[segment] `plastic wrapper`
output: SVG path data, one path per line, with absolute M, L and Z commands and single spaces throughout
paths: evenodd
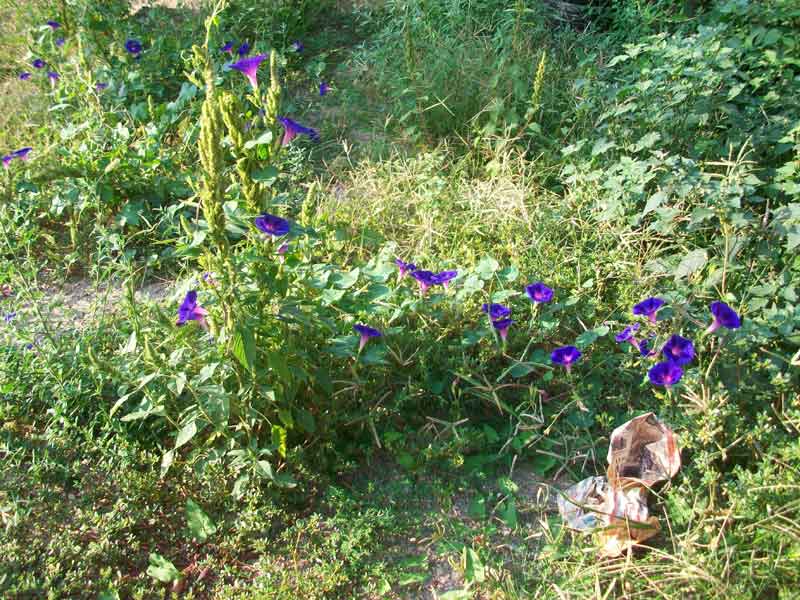
M 680 457 L 674 434 L 651 412 L 631 420 L 613 431 L 608 456 L 609 466 L 606 477 L 590 477 L 570 487 L 558 500 L 559 511 L 567 526 L 578 531 L 597 533 L 601 555 L 609 557 L 618 556 L 659 532 L 660 528 L 657 518 L 649 516 L 647 497 L 650 486 L 675 476 L 680 466 Z

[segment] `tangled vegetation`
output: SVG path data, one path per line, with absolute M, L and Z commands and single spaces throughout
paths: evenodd
M 4 165 L 0 187 L 0 457 L 0 593 L 9 598 L 493 598 L 793 598 L 800 583 L 800 289 L 800 8 L 794 0 L 717 0 L 702 4 L 627 0 L 591 8 L 585 28 L 559 22 L 549 3 L 526 0 L 389 0 L 373 3 L 297 0 L 143 3 L 40 0 L 0 10 L 0 150 Z M 627 557 L 600 560 L 593 540 L 565 528 L 553 502 L 570 483 L 605 472 L 609 434 L 621 423 L 652 410 L 676 432 L 683 469 L 650 499 L 663 530 Z

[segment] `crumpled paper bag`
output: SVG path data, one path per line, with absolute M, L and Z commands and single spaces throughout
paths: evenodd
M 578 531 L 597 532 L 601 556 L 610 557 L 618 556 L 659 532 L 660 528 L 657 518 L 648 516 L 647 495 L 650 487 L 675 475 L 680 467 L 680 457 L 674 434 L 651 412 L 630 420 L 613 431 L 608 456 L 609 466 L 606 477 L 590 477 L 570 487 L 558 500 L 559 511 L 567 526 Z

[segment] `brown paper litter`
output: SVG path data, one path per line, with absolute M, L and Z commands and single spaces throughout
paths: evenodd
M 600 544 L 600 555 L 608 557 L 618 556 L 661 530 L 657 518 L 648 516 L 647 493 L 652 485 L 670 479 L 680 468 L 680 454 L 673 432 L 652 413 L 646 413 L 627 422 L 612 432 L 607 459 L 609 463 L 606 477 L 590 477 L 570 487 L 558 500 L 559 512 L 569 528 L 584 532 L 597 532 Z

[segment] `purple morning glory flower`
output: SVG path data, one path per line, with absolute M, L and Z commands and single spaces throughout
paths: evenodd
M 656 354 L 655 352 L 651 352 L 649 345 L 651 343 L 646 339 L 639 342 L 638 348 L 641 356 L 646 357 Z
M 289 248 L 289 244 L 288 243 L 284 243 L 278 248 L 277 253 L 280 255 L 284 255 L 288 252 Z
M 408 263 L 401 260 L 400 258 L 395 259 L 395 263 L 398 268 L 399 272 L 399 277 L 402 278 L 407 274 L 412 272 L 416 270 L 416 265 L 412 263 Z
M 17 158 L 21 160 L 27 160 L 28 156 L 33 149 L 30 147 L 24 147 L 24 148 L 14 151 L 11 156 L 14 158 Z
M 293 139 L 299 135 L 307 135 L 312 141 L 317 142 L 320 140 L 318 132 L 314 129 L 305 127 L 286 117 L 280 117 L 279 115 L 278 119 L 284 127 L 285 132 L 282 141 L 282 145 L 288 145 Z
M 507 319 L 496 320 L 492 322 L 493 327 L 495 328 L 504 342 L 507 340 L 508 330 L 515 321 L 509 318 L 505 318 Z
M 139 40 L 128 38 L 125 43 L 125 48 L 127 52 L 134 55 L 138 55 L 141 53 L 143 48 L 142 44 Z
M 41 69 L 45 67 L 46 63 L 43 59 L 39 58 L 37 58 L 32 62 L 32 66 L 37 69 Z
M 220 51 L 223 52 L 232 53 L 233 51 L 233 45 L 234 45 L 233 41 L 229 41 L 225 43 L 225 45 L 220 48 Z
M 430 271 L 420 270 L 416 270 L 410 273 L 412 277 L 417 280 L 420 291 L 420 295 L 425 295 L 430 287 L 437 284 L 435 280 L 436 274 Z
M 241 44 L 237 50 L 237 54 L 241 57 L 245 57 L 250 51 L 250 47 L 249 43 L 245 42 Z
M 23 81 L 25 81 L 30 80 L 30 79 L 32 75 L 30 72 L 23 72 L 19 74 L 19 79 Z
M 370 338 L 381 337 L 382 333 L 378 330 L 367 326 L 362 324 L 354 324 L 354 330 L 360 335 L 359 352 L 361 352 L 369 340 Z
M 47 74 L 48 78 L 53 82 L 57 82 L 60 78 L 59 74 L 55 72 L 51 71 L 50 70 Z
M 213 273 L 209 272 L 204 272 L 201 277 L 204 282 L 209 285 L 213 287 L 217 286 L 217 281 L 214 276 Z
M 636 323 L 627 327 L 620 333 L 615 336 L 615 340 L 619 343 L 625 342 L 630 340 L 635 339 L 634 334 L 640 327 L 639 323 Z
M 12 161 L 14 157 L 11 155 L 4 155 L 2 158 L 2 162 L 5 169 L 9 168 L 10 164 Z
M 55 40 L 55 46 L 60 48 L 64 46 L 65 42 L 65 38 L 61 37 L 60 37 Z
M 303 52 L 304 48 L 304 46 L 302 42 L 298 40 L 295 40 L 291 45 L 291 46 L 294 51 L 298 53 Z
M 741 318 L 730 306 L 723 302 L 719 301 L 711 302 L 710 309 L 713 316 L 713 321 L 706 331 L 706 333 L 711 333 L 722 327 L 730 329 L 738 329 L 741 325 Z
M 694 347 L 692 341 L 676 334 L 671 337 L 666 343 L 662 349 L 662 353 L 666 359 L 679 365 L 683 365 L 692 361 L 695 355 Z
M 450 271 L 444 271 L 440 272 L 435 275 L 435 283 L 443 285 L 445 289 L 448 289 L 450 281 L 457 277 L 459 271 L 452 270 Z
M 682 368 L 677 363 L 670 361 L 655 364 L 648 372 L 648 376 L 652 384 L 660 386 L 664 386 L 668 387 L 677 383 L 682 378 L 683 372 Z
M 51 29 L 55 30 L 61 27 L 61 23 L 51 20 L 49 20 L 45 23 L 52 28 Z
M 534 302 L 541 303 L 549 303 L 553 298 L 554 293 L 553 290 L 541 282 L 536 282 L 525 287 L 525 290 L 530 299 Z
M 255 226 L 261 231 L 272 236 L 279 237 L 287 234 L 290 229 L 290 224 L 287 220 L 277 216 L 265 213 L 255 219 Z
M 639 303 L 634 306 L 632 311 L 634 315 L 638 315 L 645 316 L 649 319 L 651 323 L 656 323 L 656 313 L 665 303 L 665 301 L 657 297 L 650 297 Z
M 95 84 L 95 90 L 99 92 L 104 90 L 108 88 L 110 84 L 103 82 L 99 82 Z
M 326 95 L 330 89 L 330 86 L 324 81 L 322 81 L 319 85 L 319 94 L 321 97 Z
M 15 318 L 17 314 L 16 311 L 13 311 L 6 314 L 5 313 L 4 319 L 5 323 L 9 323 Z
M 563 346 L 565 347 L 560 347 L 552 351 L 551 356 L 551 362 L 564 366 L 569 373 L 572 365 L 581 358 L 582 354 L 575 346 Z
M 230 65 L 230 68 L 237 70 L 244 74 L 249 80 L 254 89 L 258 88 L 257 72 L 261 63 L 269 57 L 266 55 L 258 55 L 253 57 L 245 58 Z
M 197 304 L 197 291 L 191 290 L 186 295 L 178 310 L 178 318 L 176 325 L 181 326 L 185 325 L 188 321 L 196 321 L 204 328 L 206 327 L 205 316 L 209 313 Z
M 490 304 L 483 303 L 481 311 L 489 315 L 490 319 L 493 321 L 499 320 L 509 316 L 511 313 L 511 309 L 501 304 L 494 303 Z

